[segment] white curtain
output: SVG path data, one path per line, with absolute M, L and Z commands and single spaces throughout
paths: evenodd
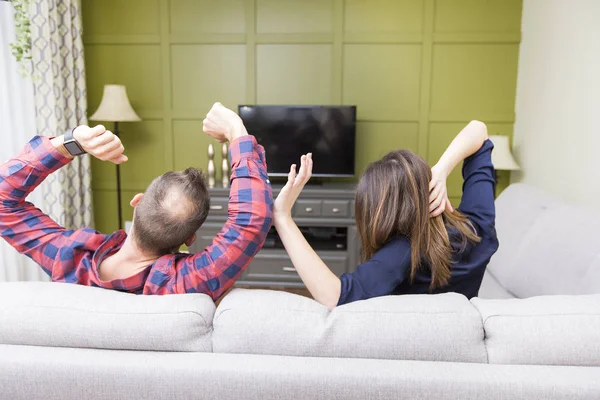
M 86 115 L 87 109 L 85 73 L 80 10 L 79 0 L 33 0 L 30 13 L 31 19 L 32 62 L 36 121 L 38 135 L 57 136 L 74 127 L 88 124 Z M 57 223 L 69 229 L 93 226 L 93 218 L 91 182 L 91 164 L 89 155 L 78 157 L 55 173 L 49 176 L 41 189 L 44 194 L 45 210 Z
M 36 133 L 36 120 L 32 81 L 21 76 L 18 65 L 10 50 L 9 44 L 15 41 L 15 32 L 12 6 L 10 2 L 0 1 L 0 141 L 0 162 L 4 162 L 19 152 L 23 147 Z M 0 239 L 0 281 L 37 280 L 44 280 L 48 279 L 39 266 L 27 257 L 20 254 L 4 241 Z M 43 201 L 42 190 L 36 190 L 27 199 L 37 205 L 41 205 Z

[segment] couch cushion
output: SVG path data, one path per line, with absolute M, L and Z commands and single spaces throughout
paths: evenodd
M 487 269 L 495 278 L 501 286 L 510 290 L 511 288 L 507 286 L 509 280 L 522 266 L 519 261 L 522 242 L 529 232 L 531 227 L 544 212 L 547 208 L 557 204 L 563 204 L 556 199 L 539 190 L 527 185 L 516 183 L 505 189 L 495 202 L 496 210 L 496 230 L 500 243 L 500 247 L 489 263 Z
M 482 315 L 486 337 L 485 342 L 490 363 L 499 364 L 528 364 L 551 365 L 600 366 L 600 295 L 580 295 L 578 296 L 542 296 L 525 299 L 487 300 L 476 298 L 470 300 Z
M 327 308 L 308 298 L 284 292 L 236 289 L 225 297 L 217 309 L 213 323 L 213 352 L 308 356 L 475 362 L 487 362 L 483 336 L 482 323 L 479 314 L 464 296 L 457 294 L 387 296 L 343 305 L 330 312 Z
M 541 295 L 566 294 L 585 294 L 600 293 L 600 230 L 600 219 L 572 206 L 562 205 L 549 208 L 531 225 L 528 233 L 521 242 L 518 254 L 518 260 L 514 265 L 510 275 L 505 277 L 506 287 L 520 298 Z
M 501 285 L 499 283 L 490 271 L 486 269 L 479 291 L 478 297 L 486 299 L 503 299 L 516 298 Z
M 500 240 L 500 247 L 489 263 L 488 270 L 504 289 L 519 298 L 543 295 L 560 294 L 583 294 L 600 293 L 600 230 L 600 217 L 581 207 L 566 205 L 553 197 L 529 186 L 521 184 L 514 184 L 504 191 L 496 203 L 497 214 L 496 225 L 497 233 Z
M 16 282 L 12 283 L 0 283 L 0 344 L 12 344 L 63 347 L 138 350 L 179 351 L 211 351 L 211 332 L 215 306 L 210 297 L 200 294 L 171 295 L 167 296 L 147 296 L 128 294 L 110 290 L 62 283 Z

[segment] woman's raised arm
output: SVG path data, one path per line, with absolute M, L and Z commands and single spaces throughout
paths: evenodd
M 280 238 L 298 274 L 315 300 L 331 309 L 335 308 L 339 301 L 341 290 L 341 281 L 326 265 L 312 248 L 303 235 L 293 220 L 291 214 L 292 208 L 301 191 L 310 178 L 312 171 L 312 154 L 301 156 L 301 163 L 299 172 L 296 176 L 296 166 L 292 165 L 288 177 L 288 181 L 275 200 L 273 209 L 274 223 Z
M 452 208 L 447 196 L 446 185 L 446 179 L 458 164 L 470 156 L 477 152 L 488 138 L 487 127 L 482 121 L 473 120 L 464 128 L 459 133 L 454 139 L 440 158 L 437 164 L 432 167 L 432 180 L 430 186 L 430 211 L 432 216 L 440 215 L 443 211 L 447 209 L 451 212 Z

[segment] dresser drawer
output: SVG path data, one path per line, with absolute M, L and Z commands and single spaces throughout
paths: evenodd
M 215 198 L 211 198 L 210 206 L 209 215 L 227 215 L 228 213 L 228 204 L 229 200 L 228 198 L 218 197 L 213 197 Z
M 263 250 L 257 254 L 249 266 L 244 276 L 244 280 L 277 281 L 285 281 L 302 282 L 292 263 L 285 252 L 275 251 L 271 252 Z M 346 272 L 348 259 L 345 253 L 338 256 L 334 255 L 320 255 L 324 263 L 338 276 Z
M 298 200 L 295 205 L 293 215 L 297 217 L 316 217 L 321 216 L 322 210 L 322 201 L 316 200 Z
M 346 218 L 350 216 L 350 202 L 347 200 L 325 200 L 322 204 L 322 216 L 327 217 L 333 217 Z

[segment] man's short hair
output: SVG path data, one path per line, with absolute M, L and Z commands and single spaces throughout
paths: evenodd
M 150 184 L 136 208 L 134 217 L 133 232 L 134 239 L 141 249 L 161 256 L 175 251 L 191 237 L 204 222 L 209 212 L 210 200 L 205 178 L 200 170 L 195 168 L 189 168 L 183 171 L 168 172 L 157 178 Z

